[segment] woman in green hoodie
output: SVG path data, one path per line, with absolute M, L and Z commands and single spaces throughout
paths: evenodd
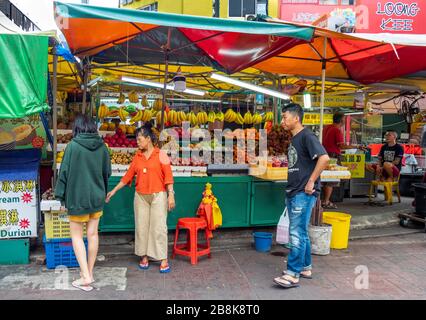
M 70 230 L 74 251 L 81 270 L 81 278 L 73 282 L 73 286 L 88 292 L 94 288 L 90 285 L 94 282 L 93 271 L 99 245 L 98 230 L 99 219 L 102 215 L 107 192 L 108 180 L 111 174 L 111 165 L 109 153 L 106 146 L 97 131 L 96 125 L 92 119 L 84 115 L 78 115 L 75 120 L 73 130 L 73 139 L 66 147 L 55 190 L 55 197 L 64 204 L 68 212 L 70 223 Z M 84 223 L 86 225 L 88 244 L 88 254 L 87 256 L 83 236 Z

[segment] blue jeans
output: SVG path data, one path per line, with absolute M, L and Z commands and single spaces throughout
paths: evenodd
M 290 222 L 290 231 L 289 229 L 291 247 L 287 263 L 287 269 L 286 273 L 297 278 L 300 276 L 300 272 L 312 269 L 311 250 L 311 245 L 308 232 L 308 228 L 310 221 L 311 213 L 317 199 L 316 195 L 309 195 L 301 191 L 294 196 L 287 199 L 286 203 Z

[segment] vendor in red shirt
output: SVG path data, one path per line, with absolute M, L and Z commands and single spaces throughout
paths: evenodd
M 333 124 L 326 126 L 323 131 L 323 145 L 327 152 L 330 158 L 336 158 L 339 165 L 341 162 L 341 149 L 362 149 L 361 147 L 350 145 L 345 145 L 343 134 L 341 129 L 344 125 L 344 114 L 338 113 L 333 114 Z M 337 209 L 337 206 L 333 203 L 330 200 L 334 187 L 338 187 L 340 183 L 332 182 L 323 183 L 324 194 L 324 198 L 323 202 L 322 207 L 328 209 Z

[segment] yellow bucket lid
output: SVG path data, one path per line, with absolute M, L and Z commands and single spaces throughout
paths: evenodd
M 339 212 L 323 212 L 323 217 L 326 218 L 334 219 L 343 221 L 347 221 L 351 219 L 351 215 L 345 213 Z

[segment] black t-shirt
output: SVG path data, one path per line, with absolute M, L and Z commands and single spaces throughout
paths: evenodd
M 402 159 L 404 154 L 404 150 L 402 146 L 398 144 L 396 144 L 393 146 L 389 146 L 388 144 L 384 144 L 381 149 L 379 154 L 381 158 L 381 164 L 383 165 L 384 162 L 391 162 L 395 161 L 395 158 L 400 158 L 401 160 L 397 166 L 396 166 L 400 171 L 401 169 L 402 163 Z
M 326 151 L 317 138 L 310 130 L 304 128 L 303 130 L 293 137 L 292 137 L 290 146 L 288 152 L 288 182 L 286 192 L 287 192 L 287 196 L 292 197 L 300 192 L 304 192 L 307 183 L 317 163 L 318 158 L 322 155 L 327 155 Z M 319 177 L 315 183 L 316 196 L 320 190 L 320 181 Z

